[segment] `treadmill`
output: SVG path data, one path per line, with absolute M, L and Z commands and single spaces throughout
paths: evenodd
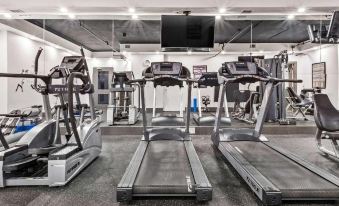
M 301 80 L 284 80 L 270 77 L 268 73 L 254 63 L 248 62 L 226 62 L 219 71 L 219 81 L 222 85 L 219 95 L 219 99 L 217 111 L 217 120 L 211 137 L 214 144 L 223 155 L 239 174 L 261 201 L 266 205 L 279 205 L 285 200 L 335 200 L 339 199 L 339 178 L 332 174 L 304 160 L 288 151 L 271 144 L 262 133 L 264 120 L 267 113 L 269 101 L 274 87 L 280 83 L 285 82 L 301 82 Z M 223 105 L 224 97 L 227 85 L 231 82 L 242 83 L 253 83 L 258 81 L 266 83 L 266 87 L 259 115 L 254 129 L 220 129 L 220 122 L 221 114 L 220 109 Z
M 152 74 L 150 77 L 146 76 L 142 79 L 130 81 L 132 82 L 139 82 L 141 90 L 141 108 L 143 119 L 143 136 L 139 145 L 117 188 L 117 201 L 121 202 L 126 201 L 130 201 L 133 197 L 142 196 L 193 196 L 199 201 L 207 201 L 212 199 L 212 187 L 205 173 L 194 147 L 189 134 L 190 110 L 186 109 L 186 123 L 185 128 L 164 127 L 150 128 L 147 127 L 147 122 L 145 104 L 145 96 L 144 92 L 145 84 L 150 81 L 155 83 L 162 82 L 169 85 L 179 84 L 183 82 L 187 82 L 188 92 L 187 107 L 189 108 L 191 104 L 191 93 L 193 80 L 190 80 L 188 69 L 178 62 L 157 62 L 151 64 Z
M 183 109 L 182 105 L 184 81 L 174 81 L 175 83 L 173 84 L 173 80 L 167 78 L 166 81 L 153 81 L 154 90 L 153 95 L 153 106 L 151 124 L 153 126 L 179 126 L 184 127 L 185 123 L 183 115 Z M 180 90 L 180 94 L 179 101 L 180 104 L 179 109 L 179 115 L 177 114 L 165 114 L 167 115 L 156 114 L 156 104 L 157 96 L 156 89 L 158 86 L 163 87 L 173 87 L 178 86 Z M 143 76 L 147 78 L 151 78 L 154 77 L 153 68 L 151 65 L 150 67 L 149 67 L 143 71 Z M 166 70 L 166 66 L 168 66 L 170 71 L 172 66 L 171 61 L 170 63 L 162 62 L 163 70 Z M 180 75 L 186 76 L 190 76 L 190 74 L 189 70 L 181 70 L 182 74 Z M 164 100 L 162 101 L 166 102 L 166 91 L 164 91 L 163 94 Z M 161 65 L 159 64 L 153 64 L 156 65 Z
M 201 94 L 200 90 L 201 88 L 214 87 L 220 87 L 218 80 L 217 72 L 207 72 L 202 74 L 197 83 L 198 95 L 198 115 L 197 113 L 193 113 L 193 118 L 197 125 L 200 126 L 213 126 L 215 122 L 215 115 L 213 114 L 205 116 L 202 115 L 202 111 L 201 106 L 202 105 L 201 98 Z M 221 121 L 222 126 L 227 126 L 231 125 L 231 120 L 229 117 L 227 102 L 228 101 L 224 101 L 224 108 L 225 116 L 222 116 L 220 121 Z

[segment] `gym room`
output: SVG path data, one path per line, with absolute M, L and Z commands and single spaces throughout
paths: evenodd
M 263 205 L 339 205 L 339 0 L 291 0 L 281 1 L 267 0 L 255 1 L 217 0 L 213 1 L 199 0 L 98 0 L 94 1 L 84 0 L 0 0 L 0 205 L 4 206 L 133 205 L 161 206 L 170 205 L 248 206 Z

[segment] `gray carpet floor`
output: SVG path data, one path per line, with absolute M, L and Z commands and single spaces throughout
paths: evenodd
M 64 187 L 50 188 L 44 186 L 32 187 L 11 187 L 0 189 L 0 205 L 30 205 L 34 206 L 45 205 L 77 206 L 94 205 L 127 205 L 116 202 L 116 187 L 129 163 L 132 156 L 138 145 L 140 136 L 103 136 L 103 150 L 99 158 L 95 161 L 71 182 Z M 193 141 L 200 159 L 203 165 L 209 179 L 214 188 L 213 193 L 213 200 L 206 203 L 197 203 L 194 199 L 186 198 L 166 198 L 138 199 L 133 201 L 128 205 L 186 205 L 242 205 L 246 206 L 253 205 L 261 205 L 260 202 L 233 169 L 223 159 L 219 153 L 211 146 L 211 142 L 208 136 L 193 136 Z M 296 153 L 314 163 L 328 169 L 339 176 L 338 163 L 322 156 L 316 151 L 315 144 L 313 137 L 305 135 L 293 136 L 273 136 L 269 136 L 273 143 L 277 144 Z M 339 205 L 339 202 L 317 202 L 313 203 L 303 202 L 288 202 L 283 205 Z

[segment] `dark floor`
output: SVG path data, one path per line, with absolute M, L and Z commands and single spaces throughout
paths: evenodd
M 42 187 L 9 187 L 0 190 L 0 205 L 30 205 L 34 206 L 45 205 L 70 205 L 74 206 L 79 205 L 125 205 L 116 202 L 116 198 L 115 189 L 123 174 L 138 144 L 140 136 L 103 136 L 103 150 L 100 157 L 68 185 L 64 187 L 54 188 Z M 209 179 L 214 188 L 213 193 L 213 200 L 202 205 L 260 205 L 259 201 L 231 168 L 223 160 L 218 153 L 212 148 L 209 136 L 193 136 L 193 141 L 199 156 Z M 339 163 L 332 161 L 321 156 L 316 150 L 313 136 L 307 135 L 274 136 L 269 136 L 273 142 L 290 150 L 321 166 L 330 170 L 339 176 Z M 131 202 L 130 205 L 201 205 L 192 199 L 165 199 L 159 198 L 150 200 L 141 199 Z M 339 203 L 331 202 L 326 203 L 316 202 L 311 205 L 339 205 Z M 287 205 L 310 205 L 308 202 L 294 202 Z

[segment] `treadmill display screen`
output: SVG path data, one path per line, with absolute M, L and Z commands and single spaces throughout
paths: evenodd
M 231 75 L 255 75 L 258 73 L 256 64 L 251 62 L 227 62 L 223 64 L 222 71 L 222 75 L 226 76 Z
M 153 75 L 164 75 L 179 76 L 181 72 L 182 66 L 183 65 L 179 62 L 154 62 L 151 64 Z
M 161 65 L 160 70 L 161 71 L 172 71 L 173 70 L 173 66 L 171 65 Z

